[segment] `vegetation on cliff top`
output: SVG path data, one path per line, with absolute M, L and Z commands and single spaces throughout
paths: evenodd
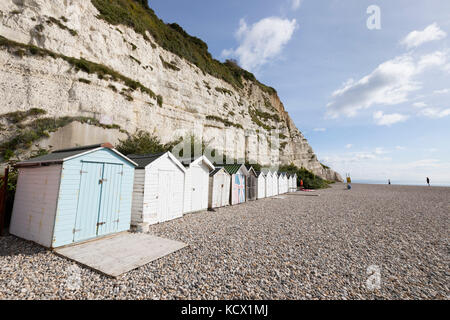
M 264 91 L 272 94 L 276 92 L 273 88 L 266 86 L 258 81 L 253 74 L 241 68 L 234 61 L 228 61 L 223 63 L 213 58 L 209 52 L 207 44 L 200 39 L 189 35 L 182 27 L 175 23 L 167 24 L 157 17 L 153 10 L 149 7 L 146 0 L 91 0 L 92 4 L 96 7 L 99 13 L 98 17 L 114 25 L 122 24 L 133 29 L 147 40 L 146 31 L 148 31 L 158 44 L 163 48 L 185 59 L 200 68 L 203 72 L 225 81 L 237 88 L 243 88 L 243 82 L 241 78 L 254 82 Z

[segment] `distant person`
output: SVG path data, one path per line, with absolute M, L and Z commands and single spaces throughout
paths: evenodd
M 428 176 L 426 179 L 426 181 L 428 186 L 430 186 L 430 180 Z
M 388 181 L 388 185 L 391 185 L 391 182 L 389 178 Z

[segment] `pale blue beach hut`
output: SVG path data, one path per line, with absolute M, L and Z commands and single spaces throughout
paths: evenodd
M 10 233 L 17 236 L 37 243 L 47 247 L 58 247 L 111 234 L 129 230 L 130 226 L 134 171 L 136 163 L 118 152 L 109 144 L 99 144 L 56 151 L 49 154 L 18 163 L 17 166 L 19 174 L 10 228 Z

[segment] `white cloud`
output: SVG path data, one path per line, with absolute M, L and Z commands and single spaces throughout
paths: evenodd
M 316 132 L 325 132 L 326 130 L 326 128 L 314 128 L 313 130 Z
M 374 71 L 357 81 L 350 79 L 332 94 L 332 101 L 327 104 L 327 114 L 334 118 L 343 115 L 350 117 L 355 116 L 359 110 L 369 108 L 375 105 L 395 105 L 409 101 L 409 94 L 417 90 L 421 89 L 421 83 L 416 80 L 416 77 L 431 67 L 441 66 L 448 61 L 448 54 L 437 50 L 436 52 L 422 56 L 415 60 L 411 54 L 406 54 L 387 61 L 379 65 Z
M 245 20 L 241 19 L 239 28 L 236 35 L 240 45 L 237 49 L 224 50 L 221 54 L 225 57 L 233 56 L 238 58 L 241 66 L 245 69 L 254 71 L 271 60 L 278 57 L 286 44 L 290 41 L 298 25 L 296 20 L 283 19 L 278 17 L 270 17 L 261 20 L 250 26 L 248 26 Z
M 400 146 L 396 146 L 395 149 L 400 151 L 405 150 L 406 150 L 406 147 Z
M 423 102 L 415 102 L 417 103 L 413 103 L 413 106 L 417 108 L 423 108 L 427 106 L 427 104 Z
M 432 53 L 422 56 L 418 62 L 418 72 L 420 72 L 426 69 L 427 68 L 446 65 L 447 59 L 447 53 L 441 51 L 437 51 Z
M 347 150 L 348 149 L 349 149 L 353 147 L 353 145 L 352 144 L 348 144 L 345 146 Z
M 339 89 L 332 93 L 332 100 L 327 106 L 329 115 L 336 117 L 342 114 L 350 117 L 355 116 L 358 110 L 368 108 L 375 104 L 384 105 L 395 105 L 407 101 L 407 97 L 409 93 L 418 89 L 419 85 L 412 79 L 416 72 L 416 67 L 411 56 L 405 55 L 385 62 L 381 64 L 370 74 L 357 81 L 349 80 Z
M 433 91 L 434 94 L 443 94 L 450 93 L 450 88 L 446 88 L 448 89 L 442 89 Z
M 433 23 L 425 28 L 424 30 L 420 31 L 413 31 L 406 36 L 400 43 L 408 48 L 408 49 L 417 47 L 427 42 L 433 41 L 440 40 L 446 37 L 446 32 L 440 29 L 437 23 Z
M 373 117 L 377 125 L 382 125 L 389 126 L 394 124 L 397 123 L 406 121 L 409 117 L 410 116 L 400 114 L 398 113 L 389 114 L 385 114 L 381 111 L 379 111 L 374 113 Z
M 302 0 L 291 0 L 291 6 L 292 10 L 298 10 L 300 7 L 302 3 Z
M 444 109 L 433 107 L 428 107 L 423 109 L 422 109 L 419 114 L 419 115 L 426 116 L 426 117 L 438 119 L 439 118 L 443 118 L 450 115 L 450 108 Z
M 379 155 L 388 153 L 385 149 L 381 147 L 377 147 L 374 152 L 376 155 Z

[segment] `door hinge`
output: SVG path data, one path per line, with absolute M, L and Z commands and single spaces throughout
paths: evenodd
M 119 223 L 120 219 L 118 219 L 116 220 L 112 221 L 115 223 Z
M 73 229 L 73 234 L 74 234 L 81 231 L 81 229 Z
M 109 180 L 105 179 L 100 179 L 99 182 L 99 184 L 103 184 L 103 182 L 107 182 Z
M 107 223 L 105 222 L 99 222 L 98 224 L 97 222 L 97 227 L 101 226 Z
M 80 175 L 82 175 L 84 173 L 89 173 L 86 171 L 80 170 Z

